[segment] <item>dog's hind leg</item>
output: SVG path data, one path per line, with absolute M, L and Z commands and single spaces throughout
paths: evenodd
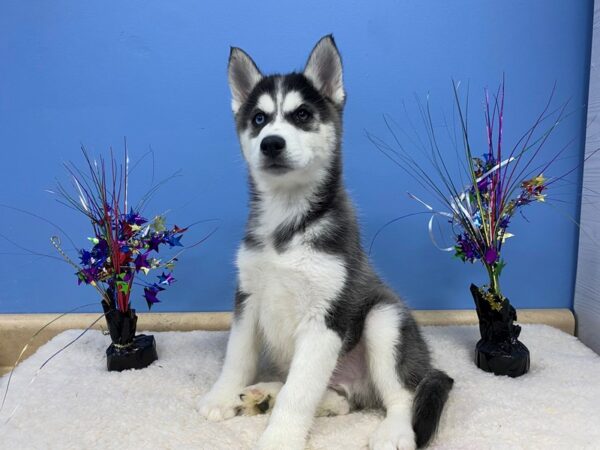
M 365 324 L 365 336 L 370 377 L 377 393 L 386 411 L 386 417 L 370 439 L 370 446 L 372 450 L 387 449 L 409 449 L 426 446 L 435 433 L 446 401 L 454 380 L 442 371 L 432 368 L 428 348 L 412 315 L 398 303 L 388 302 L 376 306 L 368 313 Z
M 316 417 L 323 417 L 330 416 L 345 415 L 349 413 L 351 409 L 350 403 L 346 397 L 333 389 L 327 389 L 316 411 Z
M 367 315 L 364 328 L 369 373 L 375 389 L 386 411 L 386 417 L 371 436 L 369 442 L 370 450 L 404 450 L 416 448 L 415 437 L 412 425 L 412 412 L 413 394 L 403 384 L 397 372 L 397 349 L 402 338 L 401 334 L 402 312 L 398 304 L 383 304 L 373 308 Z

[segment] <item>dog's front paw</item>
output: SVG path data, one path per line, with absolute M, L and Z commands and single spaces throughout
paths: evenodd
M 198 411 L 202 416 L 211 421 L 221 421 L 231 418 L 235 416 L 241 403 L 237 390 L 214 390 L 214 389 L 199 399 L 197 406 Z
M 385 419 L 379 426 L 371 436 L 369 440 L 369 450 L 414 450 L 416 447 L 414 432 L 410 424 L 397 423 L 397 421 Z
M 283 385 L 281 382 L 265 382 L 249 386 L 242 390 L 239 396 L 241 404 L 238 408 L 238 414 L 242 415 L 251 416 L 260 414 L 264 414 L 272 410 L 277 396 Z

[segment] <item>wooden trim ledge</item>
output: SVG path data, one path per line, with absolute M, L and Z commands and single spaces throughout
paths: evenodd
M 10 370 L 22 348 L 38 330 L 57 316 L 57 314 L 0 314 L 0 375 Z M 181 313 L 140 313 L 137 327 L 139 331 L 158 331 L 227 330 L 231 322 L 231 312 L 183 312 Z M 519 309 L 518 314 L 520 324 L 541 323 L 555 327 L 571 335 L 575 334 L 575 317 L 569 309 Z M 423 326 L 470 325 L 477 324 L 476 312 L 472 310 L 416 310 L 414 314 L 418 322 Z M 69 329 L 84 329 L 100 316 L 96 314 L 71 314 L 61 318 L 42 331 L 30 344 L 24 357 L 31 355 L 37 348 L 62 331 Z M 105 324 L 102 319 L 92 328 L 102 330 L 106 329 Z

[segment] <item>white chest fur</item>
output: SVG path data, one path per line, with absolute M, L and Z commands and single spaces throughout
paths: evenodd
M 296 236 L 284 252 L 278 253 L 271 245 L 255 249 L 247 249 L 243 244 L 239 251 L 237 259 L 240 289 L 250 295 L 247 301 L 252 302 L 257 315 L 257 321 L 266 345 L 272 356 L 281 369 L 286 370 L 292 358 L 295 341 L 294 336 L 298 327 L 302 322 L 325 314 L 331 302 L 339 293 L 343 287 L 346 275 L 346 269 L 342 260 L 336 256 L 314 250 L 310 245 L 304 243 L 301 236 Z

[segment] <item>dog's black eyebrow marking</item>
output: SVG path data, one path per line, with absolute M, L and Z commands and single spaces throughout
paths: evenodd
M 264 94 L 269 95 L 275 101 L 276 90 L 277 86 L 276 80 L 282 77 L 279 75 L 271 75 L 261 79 L 250 94 L 247 100 L 241 107 L 236 116 L 236 124 L 239 131 L 247 128 L 250 124 L 253 112 L 254 112 L 257 106 L 259 98 Z
M 259 98 L 265 94 L 270 96 L 276 104 L 277 89 L 280 89 L 283 96 L 292 91 L 297 91 L 303 98 L 304 102 L 314 110 L 318 116 L 319 123 L 326 123 L 333 120 L 331 108 L 333 104 L 330 99 L 324 97 L 302 73 L 293 72 L 284 76 L 277 74 L 266 76 L 261 79 L 254 88 L 246 101 L 241 107 L 236 116 L 236 124 L 239 132 L 251 126 L 252 113 L 256 110 Z M 295 123 L 290 117 L 289 121 L 295 126 L 306 131 L 314 131 L 314 128 L 304 127 L 300 124 Z M 251 128 L 251 137 L 257 137 L 259 130 L 253 127 Z
M 302 130 L 306 132 L 319 132 L 319 123 L 320 121 L 318 117 L 315 117 L 312 111 L 313 108 L 307 105 L 303 104 L 294 110 L 284 114 L 285 119 L 290 123 L 297 128 Z M 298 109 L 303 108 L 310 112 L 313 116 L 306 122 L 300 122 L 295 120 L 295 115 Z
M 312 106 L 318 113 L 321 122 L 328 122 L 332 120 L 329 106 L 330 100 L 323 96 L 303 74 L 299 73 L 291 73 L 282 78 L 282 92 L 284 96 L 289 92 L 296 91 L 300 93 L 305 102 Z

